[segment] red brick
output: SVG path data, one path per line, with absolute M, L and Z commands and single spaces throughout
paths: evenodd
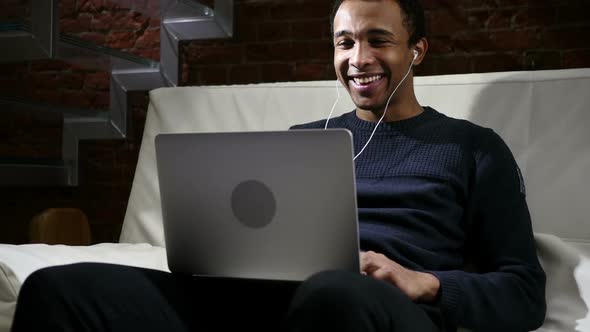
M 485 28 L 485 24 L 489 19 L 491 14 L 489 10 L 475 10 L 466 12 L 466 18 L 468 25 L 470 31 L 475 31 L 480 30 Z M 432 27 L 435 28 L 437 27 Z
M 53 73 L 30 73 L 26 79 L 28 85 L 37 89 L 42 89 L 47 88 L 54 89 L 59 86 L 59 80 L 57 75 Z
M 201 67 L 197 69 L 199 81 L 198 82 L 199 85 L 225 85 L 229 83 L 227 76 L 228 68 L 225 66 L 210 66 L 208 67 Z
M 91 29 L 94 31 L 103 31 L 112 29 L 113 23 L 113 16 L 109 13 L 102 13 L 100 14 L 94 15 L 94 16 L 91 22 Z
M 139 37 L 135 43 L 134 47 L 137 48 L 159 48 L 160 42 L 160 31 L 159 29 L 155 29 L 153 30 L 148 30 L 144 31 L 142 35 L 140 36 Z
M 93 5 L 92 0 L 80 0 L 78 3 L 78 10 L 79 12 L 90 13 L 96 12 L 96 10 Z
M 590 3 L 587 1 L 572 1 L 568 5 L 557 7 L 557 23 L 566 25 L 577 24 L 583 24 L 587 25 L 586 29 L 589 31 L 590 27 L 588 27 L 589 20 L 588 19 L 588 12 L 590 12 Z
M 473 67 L 473 72 L 481 73 L 486 72 L 514 71 L 523 70 L 522 61 L 522 56 L 519 54 L 493 54 L 489 55 L 474 56 L 471 60 Z
M 305 55 L 305 60 L 328 60 L 332 61 L 333 57 L 334 49 L 331 41 L 314 41 L 310 42 L 293 43 L 296 48 L 301 48 L 307 51 Z
M 62 96 L 62 92 L 58 90 L 54 86 L 50 88 L 38 89 L 31 89 L 27 91 L 27 97 L 35 101 L 40 101 L 55 105 L 59 105 L 62 104 L 63 97 Z
M 526 29 L 528 30 L 505 31 L 494 32 L 490 34 L 490 39 L 494 49 L 502 51 L 503 50 L 523 50 L 528 49 L 535 48 L 539 46 L 539 39 L 537 35 L 537 31 L 533 29 Z
M 437 73 L 435 69 L 435 62 L 432 58 L 427 55 L 427 56 L 422 63 L 417 66 L 414 67 L 414 76 L 419 76 L 434 75 Z
M 136 49 L 136 48 L 129 50 L 130 53 L 135 55 L 141 57 L 149 59 L 156 61 L 160 61 L 160 51 L 159 47 L 155 48 L 145 48 Z
M 298 63 L 295 65 L 294 76 L 295 81 L 307 81 L 326 80 L 328 75 L 327 74 L 329 66 L 325 63 Z
M 258 65 L 238 65 L 232 66 L 229 70 L 229 84 L 241 84 L 260 83 L 260 69 Z
M 75 13 L 76 9 L 76 0 L 62 0 L 58 2 L 60 17 L 64 17 L 71 16 Z
M 124 30 L 131 30 L 136 31 L 147 27 L 148 23 L 148 18 L 144 16 L 137 12 L 131 11 L 127 12 L 117 12 L 113 18 L 113 22 L 112 27 L 113 29 Z
M 79 38 L 85 41 L 93 43 L 100 46 L 105 45 L 106 40 L 106 36 L 104 33 L 90 32 L 85 32 L 87 33 L 82 33 L 77 35 Z
M 84 77 L 81 73 L 77 72 L 73 72 L 71 73 L 61 73 L 58 77 L 58 79 L 56 87 L 70 89 L 81 89 L 84 81 Z
M 96 91 L 95 93 L 95 97 L 91 106 L 92 108 L 97 109 L 109 109 L 110 105 L 110 93 L 107 91 Z
M 104 0 L 89 0 L 89 2 L 92 6 L 95 11 L 99 12 L 103 10 L 104 8 Z
M 490 38 L 490 35 L 486 32 L 479 32 L 466 32 L 454 35 L 452 42 L 452 46 L 453 50 L 457 51 L 474 52 L 485 50 L 491 50 L 495 49 L 495 46 Z
M 28 72 L 29 68 L 29 64 L 25 63 L 0 63 L 0 76 L 4 76 L 5 77 L 8 75 L 22 75 L 22 73 Z
M 161 24 L 161 19 L 158 17 L 150 17 L 149 19 L 149 23 L 148 27 L 151 28 L 159 28 Z
M 276 64 L 261 64 L 262 76 L 262 82 L 280 82 L 293 81 L 294 79 L 293 70 L 293 66 L 289 64 L 284 63 Z
M 20 0 L 3 0 L 2 5 L 2 10 L 0 15 L 0 19 L 5 19 L 9 20 L 16 19 L 21 19 L 24 17 L 28 17 L 28 3 Z
M 512 12 L 503 10 L 495 10 L 489 17 L 485 24 L 486 28 L 491 30 L 500 29 L 505 29 L 509 28 L 511 24 L 511 20 Z
M 586 49 L 582 50 L 578 50 L 568 51 L 564 53 L 563 66 L 565 68 L 590 68 L 590 49 Z
M 453 48 L 453 43 L 450 39 L 450 38 L 446 36 L 444 37 L 440 36 L 442 37 L 434 37 L 429 39 L 429 47 L 427 55 L 428 54 L 445 54 L 451 52 Z
M 192 65 L 221 64 L 239 64 L 242 60 L 242 47 L 238 45 L 224 45 L 216 46 L 218 45 L 207 46 L 203 45 L 199 47 L 198 44 L 193 44 L 185 48 L 185 61 Z
M 499 6 L 508 7 L 518 7 L 534 5 L 538 5 L 540 3 L 539 2 L 532 0 L 534 1 L 528 0 L 496 0 Z M 551 1 L 546 1 L 546 3 L 553 3 L 561 1 L 570 1 L 568 0 L 549 0 Z
M 450 74 L 467 73 L 471 72 L 471 67 L 469 57 L 462 55 L 448 55 L 450 56 L 438 57 L 436 59 L 436 70 L 437 74 Z
M 304 60 L 309 53 L 306 47 L 310 45 L 299 43 L 295 45 L 289 42 L 278 42 L 274 43 L 259 43 L 246 45 L 246 57 L 247 61 L 258 62 L 263 62 L 274 61 L 278 62 Z
M 138 1 L 136 0 L 129 0 L 125 3 L 121 0 L 104 0 L 104 1 L 103 5 L 105 10 L 110 11 L 112 11 L 123 8 L 128 8 L 133 7 L 133 1 Z M 120 2 L 122 5 L 121 7 L 119 4 Z
M 13 96 L 17 96 L 21 94 L 26 89 L 26 85 L 24 83 L 22 79 L 15 78 L 11 78 L 0 76 L 0 90 L 4 95 Z
M 181 70 L 180 85 L 189 85 L 187 86 L 199 84 L 198 83 L 198 73 L 194 70 L 189 70 L 189 67 L 187 63 L 182 63 L 181 65 L 182 69 Z
M 331 1 L 309 0 L 304 3 L 290 2 L 281 2 L 269 8 L 269 17 L 274 20 L 299 19 L 322 18 L 328 19 L 330 15 L 332 7 Z
M 92 17 L 86 14 L 82 14 L 75 18 L 64 18 L 60 20 L 60 29 L 62 33 L 67 33 L 71 34 L 85 32 L 89 31 L 91 27 L 91 23 Z
M 315 20 L 311 21 L 307 21 L 291 22 L 291 34 L 293 40 L 316 40 L 321 39 L 332 40 L 329 22 L 326 20 Z
M 107 35 L 106 40 L 106 45 L 113 48 L 118 49 L 122 49 L 131 48 L 135 44 L 136 36 L 135 32 L 121 31 L 116 32 L 111 32 Z
M 587 37 L 589 28 L 587 27 L 581 26 L 579 27 L 570 27 L 554 29 L 542 32 L 542 34 L 540 47 L 548 49 L 561 49 L 584 48 L 588 47 Z
M 459 13 L 446 10 L 436 10 L 428 14 L 426 18 L 429 31 L 432 36 L 436 36 L 447 35 L 468 29 L 469 24 L 467 19 L 463 13 Z
M 528 7 L 520 10 L 512 17 L 512 25 L 514 28 L 529 27 L 544 27 L 549 26 L 555 23 L 556 17 L 556 11 L 552 8 L 542 7 L 540 8 Z
M 110 73 L 104 72 L 98 72 L 94 73 L 88 73 L 85 78 L 84 83 L 84 88 L 87 89 L 108 90 L 110 87 Z
M 62 92 L 62 103 L 67 106 L 76 107 L 81 107 L 83 108 L 91 106 L 93 102 L 96 94 L 92 91 L 74 90 L 66 90 Z
M 458 7 L 465 9 L 491 9 L 499 7 L 496 0 L 457 0 L 452 2 L 453 4 L 453 6 Z M 450 2 L 446 2 L 441 6 L 450 6 L 449 4 Z M 439 0 L 429 0 L 435 2 L 442 2 Z M 442 5 L 434 5 L 435 8 Z
M 525 70 L 540 70 L 557 69 L 561 68 L 561 52 L 557 51 L 527 51 L 525 58 Z
M 245 22 L 251 23 L 255 23 L 259 22 L 268 18 L 269 14 L 269 6 L 251 3 L 243 3 L 238 3 L 236 11 L 238 17 Z
M 234 32 L 234 38 L 241 42 L 253 42 L 258 40 L 258 28 L 256 23 L 238 23 Z
M 70 69 L 70 65 L 62 61 L 58 60 L 37 60 L 31 62 L 31 72 L 58 71 L 65 71 Z
M 258 31 L 257 36 L 258 36 L 258 40 L 263 41 L 267 41 L 290 40 L 291 38 L 290 33 L 290 29 L 289 25 L 284 22 L 267 22 L 265 23 L 260 23 L 257 27 Z

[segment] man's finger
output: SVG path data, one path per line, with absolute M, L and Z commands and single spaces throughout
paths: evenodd
M 370 276 L 376 279 L 381 280 L 389 281 L 389 272 L 387 269 L 383 268 L 380 268 L 373 271 L 369 274 Z

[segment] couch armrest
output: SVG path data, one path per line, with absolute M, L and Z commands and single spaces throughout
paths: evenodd
M 38 244 L 14 245 L 0 244 L 0 332 L 9 331 L 14 313 L 19 290 L 24 280 L 33 272 L 45 267 L 83 262 L 99 262 L 134 266 L 160 270 L 169 272 L 167 264 L 166 252 L 164 248 L 143 243 L 139 244 L 113 243 L 102 243 L 97 245 L 87 246 L 74 246 Z

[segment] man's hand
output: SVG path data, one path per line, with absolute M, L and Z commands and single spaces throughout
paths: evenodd
M 374 278 L 389 282 L 395 285 L 413 301 L 418 302 L 433 302 L 437 297 L 440 287 L 440 281 L 433 274 L 420 272 L 407 269 L 383 255 L 372 251 L 361 252 L 361 271 Z

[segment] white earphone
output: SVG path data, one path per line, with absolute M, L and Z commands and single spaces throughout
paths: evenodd
M 407 72 L 403 78 L 399 83 L 390 96 L 387 101 L 383 114 L 374 128 L 372 133 L 366 143 L 360 151 L 356 156 L 354 156 L 353 160 L 356 160 L 362 153 L 368 145 L 375 133 L 379 125 L 382 121 L 386 114 L 391 99 L 397 90 L 405 80 L 411 71 L 415 61 L 419 54 L 418 50 L 414 49 L 413 52 L 414 56 L 409 67 Z M 340 94 L 338 88 L 338 78 L 336 81 L 336 88 L 338 96 L 332 107 L 331 111 L 326 121 L 325 125 L 325 129 L 327 129 L 329 121 L 340 98 Z

